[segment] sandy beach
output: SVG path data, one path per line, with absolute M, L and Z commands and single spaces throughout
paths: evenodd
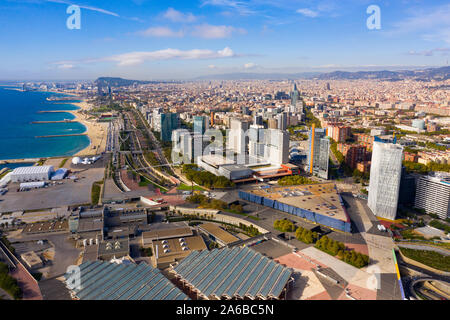
M 86 126 L 87 130 L 87 134 L 91 142 L 89 146 L 73 156 L 90 156 L 94 155 L 99 154 L 105 151 L 107 135 L 108 123 L 102 123 L 96 122 L 96 119 L 90 117 L 83 112 L 89 110 L 93 107 L 84 100 L 82 102 L 76 103 L 70 103 L 80 108 L 80 109 L 72 111 L 67 111 L 73 114 L 76 118 L 75 120 L 81 123 Z

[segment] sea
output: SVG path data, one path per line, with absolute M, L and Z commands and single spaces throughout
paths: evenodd
M 77 134 L 85 133 L 87 129 L 83 124 L 77 122 L 71 123 L 59 123 L 31 124 L 35 121 L 61 121 L 66 119 L 73 120 L 75 117 L 71 114 L 66 112 L 56 113 L 39 113 L 39 111 L 62 110 L 76 110 L 79 108 L 71 103 L 78 101 L 47 101 L 46 98 L 53 96 L 65 96 L 62 94 L 58 94 L 49 92 L 31 91 L 19 91 L 17 87 L 11 86 L 0 86 L 0 160 L 37 158 L 44 157 L 71 156 L 90 145 L 90 139 L 86 136 L 73 136 L 45 138 L 37 138 L 37 136 Z

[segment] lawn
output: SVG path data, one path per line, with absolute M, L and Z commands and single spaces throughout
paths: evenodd
M 404 248 L 400 248 L 402 254 L 407 257 L 414 260 L 436 269 L 445 271 L 450 273 L 450 256 L 445 256 L 433 251 L 416 250 L 412 249 Z
M 184 184 L 180 184 L 180 186 L 178 186 L 177 190 L 186 191 L 191 191 L 192 189 L 192 187 L 188 185 Z M 206 190 L 199 186 L 195 186 L 193 187 L 194 191 L 206 191 Z

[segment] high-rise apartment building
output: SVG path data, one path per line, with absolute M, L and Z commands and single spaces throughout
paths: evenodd
M 371 164 L 368 204 L 374 215 L 391 220 L 395 220 L 397 212 L 401 177 L 403 152 L 403 147 L 396 144 L 375 141 L 373 144 L 373 150 Z
M 351 135 L 351 128 L 346 126 L 336 125 L 328 127 L 328 136 L 330 136 L 335 141 L 339 143 L 340 142 L 345 142 Z
M 346 164 L 352 169 L 356 169 L 359 162 L 363 162 L 369 160 L 368 156 L 371 154 L 367 152 L 366 147 L 359 145 L 339 143 L 337 148 L 339 152 L 340 152 L 344 155 Z
M 419 178 L 417 182 L 415 204 L 414 204 L 416 208 L 423 209 L 429 214 L 431 213 L 439 216 L 439 218 L 444 219 L 450 218 L 450 175 L 442 173 L 435 176 L 423 176 Z
M 268 128 L 271 129 L 276 129 L 278 128 L 277 119 L 271 118 L 269 118 L 268 121 Z

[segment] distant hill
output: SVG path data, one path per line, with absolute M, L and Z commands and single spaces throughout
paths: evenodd
M 450 66 L 437 68 L 429 68 L 421 70 L 407 70 L 391 71 L 387 70 L 379 71 L 360 71 L 354 72 L 340 71 L 336 71 L 328 73 L 310 72 L 294 73 L 290 74 L 282 73 L 234 73 L 210 75 L 198 77 L 192 80 L 284 80 L 307 79 L 332 80 L 351 80 L 372 79 L 390 81 L 398 81 L 407 79 L 411 79 L 420 81 L 441 80 L 446 80 L 450 79 Z M 101 87 L 120 87 L 131 86 L 135 84 L 168 83 L 182 83 L 175 81 L 152 81 L 130 80 L 114 77 L 100 77 L 94 82 Z
M 128 80 L 127 79 L 110 77 L 99 77 L 95 82 L 97 86 L 102 87 L 108 87 L 106 86 L 115 87 L 131 86 L 134 84 L 142 84 L 151 83 L 148 81 Z
M 174 81 L 152 81 L 130 80 L 117 77 L 99 77 L 96 81 L 95 79 L 95 84 L 100 87 L 108 87 L 106 86 L 115 87 L 124 87 L 131 86 L 135 84 L 139 85 L 143 84 L 160 83 L 174 83 Z
M 340 71 L 336 71 L 328 73 L 310 72 L 286 74 L 280 73 L 235 73 L 211 75 L 198 77 L 194 80 L 280 80 L 305 79 L 334 80 L 351 80 L 372 79 L 392 81 L 398 81 L 406 79 L 413 79 L 422 81 L 439 80 L 445 80 L 450 79 L 450 67 L 442 67 L 440 68 L 431 68 L 420 70 L 409 70 L 391 71 L 387 70 L 379 71 L 360 71 L 354 72 Z
M 277 73 L 236 73 L 222 74 L 202 76 L 196 78 L 195 80 L 289 80 L 306 78 L 312 78 L 321 74 L 317 72 L 306 72 L 304 73 L 295 73 L 291 74 Z
M 418 70 L 410 71 L 412 70 L 392 71 L 385 70 L 383 71 L 369 71 L 349 72 L 337 71 L 329 73 L 322 74 L 317 77 L 317 79 L 326 80 L 361 79 L 367 79 L 388 80 L 395 81 L 407 79 L 412 79 L 424 81 L 437 80 L 445 80 L 450 79 L 450 67 L 443 67 L 439 68 L 430 68 L 422 70 Z

